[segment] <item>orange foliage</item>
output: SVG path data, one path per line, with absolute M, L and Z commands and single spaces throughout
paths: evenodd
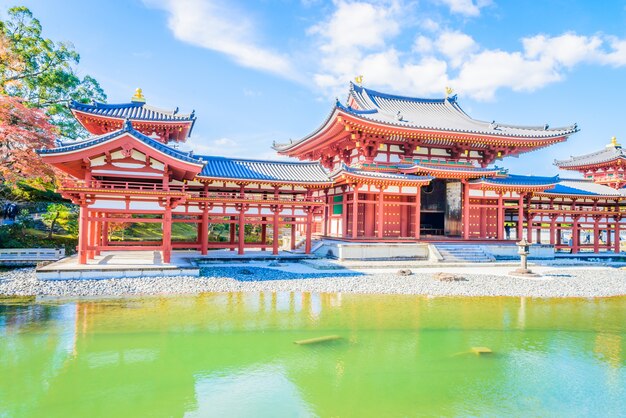
M 43 163 L 40 157 L 34 150 L 53 147 L 56 133 L 56 128 L 49 123 L 48 118 L 43 111 L 25 106 L 21 99 L 0 94 L 0 181 L 11 184 L 21 180 L 39 178 L 46 182 L 54 181 L 56 177 L 53 167 Z

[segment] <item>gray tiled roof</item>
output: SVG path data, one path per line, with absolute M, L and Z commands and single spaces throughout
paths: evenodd
M 467 115 L 458 104 L 456 95 L 448 98 L 440 99 L 427 99 L 393 95 L 382 93 L 350 83 L 348 103 L 355 102 L 354 106 L 343 105 L 338 101 L 325 122 L 312 134 L 302 139 L 285 144 L 275 144 L 274 148 L 278 150 L 286 150 L 305 141 L 318 132 L 332 119 L 334 114 L 339 110 L 364 120 L 395 127 L 432 130 L 471 134 L 510 137 L 514 137 L 522 139 L 539 139 L 556 138 L 569 135 L 578 131 L 577 124 L 559 128 L 550 128 L 546 125 L 540 126 L 519 126 L 495 122 L 487 122 L 474 119 Z
M 204 177 L 222 179 L 227 180 L 232 179 L 255 180 L 271 181 L 292 183 L 296 184 L 301 183 L 330 183 L 332 182 L 320 163 L 241 159 L 211 156 L 196 156 L 204 159 L 205 165 L 199 176 Z
M 195 157 L 190 153 L 185 152 L 174 149 L 139 132 L 133 129 L 130 121 L 127 119 L 123 125 L 122 129 L 98 136 L 94 136 L 84 140 L 70 143 L 64 144 L 55 148 L 37 150 L 38 154 L 48 155 L 64 153 L 83 149 L 103 143 L 116 138 L 124 134 L 128 134 L 163 153 L 179 160 L 196 164 L 202 164 L 202 161 Z
M 187 114 L 182 114 L 178 113 L 178 109 L 171 111 L 165 110 L 150 106 L 142 102 L 134 102 L 122 104 L 110 104 L 95 102 L 92 104 L 84 104 L 73 100 L 70 105 L 71 109 L 99 116 L 123 119 L 159 121 L 191 121 L 195 120 L 195 116 L 194 112 Z
M 429 176 L 421 176 L 391 172 L 376 171 L 370 170 L 364 170 L 355 168 L 342 164 L 339 169 L 330 174 L 330 177 L 335 178 L 340 175 L 344 172 L 360 176 L 372 178 L 388 179 L 393 180 L 431 180 L 435 177 Z
M 573 156 L 567 160 L 555 160 L 554 164 L 560 168 L 566 169 L 570 167 L 575 167 L 589 165 L 593 165 L 602 163 L 621 158 L 626 159 L 626 154 L 620 146 L 607 146 L 605 149 L 589 154 L 578 156 Z

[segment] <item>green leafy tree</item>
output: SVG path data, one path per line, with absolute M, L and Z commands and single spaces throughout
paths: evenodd
M 38 19 L 34 18 L 32 12 L 26 7 L 20 6 L 8 9 L 8 18 L 4 21 L 0 21 L 0 93 L 21 97 L 27 105 L 45 110 L 52 124 L 58 126 L 61 134 L 68 138 L 76 138 L 85 134 L 84 130 L 72 115 L 67 105 L 72 100 L 87 102 L 91 100 L 106 101 L 106 95 L 96 80 L 88 75 L 81 77 L 76 74 L 76 66 L 81 59 L 71 43 L 63 42 L 55 42 L 42 36 L 42 26 Z
M 71 206 L 65 204 L 53 203 L 47 206 L 47 212 L 42 215 L 42 221 L 48 228 L 48 238 L 51 239 L 54 231 L 57 226 L 65 229 L 67 228 L 72 229 L 72 222 L 75 222 L 77 215 L 75 209 Z

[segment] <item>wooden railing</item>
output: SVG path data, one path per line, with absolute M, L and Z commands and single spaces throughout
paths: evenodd
M 147 191 L 161 191 L 182 192 L 186 192 L 186 185 L 168 185 L 167 189 L 161 182 L 150 183 L 146 182 L 122 181 L 100 180 L 95 180 L 85 181 L 80 180 L 72 181 L 64 181 L 62 184 L 62 188 L 84 188 L 110 190 L 124 190 Z

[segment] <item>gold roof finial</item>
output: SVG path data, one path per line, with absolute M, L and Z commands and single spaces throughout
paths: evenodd
M 451 95 L 454 91 L 451 87 L 446 86 L 445 89 L 446 98 Z
M 361 86 L 363 82 L 363 75 L 359 75 L 355 77 L 355 80 L 358 85 Z
M 145 97 L 143 95 L 142 90 L 141 88 L 137 88 L 135 91 L 135 93 L 132 97 L 131 100 L 132 102 L 136 102 L 145 103 L 146 101 Z
M 616 147 L 621 147 L 621 143 L 620 145 L 617 141 L 617 139 L 614 135 L 611 139 L 610 145 L 609 143 L 607 146 L 608 147 L 613 147 L 618 148 Z

